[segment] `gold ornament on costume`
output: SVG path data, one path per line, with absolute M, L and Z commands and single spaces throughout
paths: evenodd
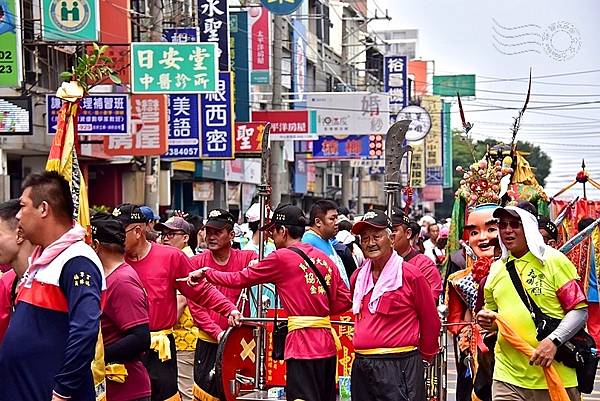
M 486 203 L 499 203 L 499 198 L 500 182 L 503 176 L 512 172 L 511 166 L 499 161 L 491 163 L 484 159 L 474 163 L 466 170 L 461 166 L 456 167 L 457 173 L 462 173 L 463 177 L 460 182 L 456 195 L 464 198 L 467 203 L 467 208 Z

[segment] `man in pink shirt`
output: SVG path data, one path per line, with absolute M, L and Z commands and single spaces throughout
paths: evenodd
M 410 220 L 402 210 L 397 207 L 393 209 L 391 221 L 392 221 L 394 238 L 394 249 L 405 261 L 417 267 L 425 277 L 431 289 L 432 294 L 436 303 L 443 289 L 442 279 L 439 271 L 435 263 L 428 257 L 420 253 L 411 246 L 411 240 L 414 234 L 410 226 Z
M 269 231 L 277 249 L 262 261 L 239 272 L 221 272 L 214 269 L 200 269 L 190 275 L 189 284 L 194 285 L 203 277 L 213 284 L 236 288 L 241 288 L 263 283 L 274 283 L 278 288 L 278 293 L 284 308 L 289 316 L 289 333 L 286 340 L 285 355 L 287 373 L 286 394 L 287 400 L 336 401 L 336 343 L 332 334 L 329 316 L 341 313 L 349 309 L 351 304 L 349 291 L 343 282 L 335 263 L 321 251 L 309 244 L 300 242 L 308 221 L 300 208 L 289 204 L 280 204 L 274 212 L 271 222 L 259 229 Z M 326 286 L 321 285 L 320 274 Z
M 441 325 L 429 284 L 418 268 L 404 261 L 393 249 L 392 222 L 383 211 L 371 210 L 365 214 L 361 220 L 353 226 L 352 233 L 361 237 L 361 245 L 367 261 L 352 276 L 350 281 L 353 291 L 352 311 L 355 317 L 355 331 L 353 341 L 356 356 L 352 367 L 351 380 L 352 401 L 373 401 L 396 400 L 426 401 L 423 360 L 432 360 L 439 350 L 438 337 Z
M 112 212 L 125 225 L 125 260 L 137 273 L 147 293 L 149 306 L 149 325 L 151 333 L 151 349 L 141 358 L 150 376 L 152 391 L 152 401 L 179 400 L 176 348 L 172 330 L 177 320 L 177 289 L 189 300 L 194 301 L 228 318 L 231 325 L 239 324 L 240 313 L 230 301 L 212 286 L 205 282 L 193 288 L 178 279 L 186 276 L 195 269 L 189 258 L 179 249 L 148 241 L 145 234 L 146 219 L 139 206 L 131 204 L 122 204 Z

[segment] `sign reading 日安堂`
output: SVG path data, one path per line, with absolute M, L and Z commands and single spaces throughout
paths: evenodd
M 170 43 L 141 42 L 132 44 L 131 56 L 132 92 L 137 93 L 208 93 L 217 91 L 217 78 L 218 74 L 217 57 L 217 45 L 213 43 Z
M 128 95 L 122 94 L 95 94 L 87 96 L 81 100 L 80 106 L 81 106 L 78 116 L 78 130 L 79 134 L 92 135 L 126 135 L 130 133 L 130 104 Z M 55 134 L 58 121 L 58 116 L 62 103 L 61 99 L 52 95 L 46 95 L 46 99 L 47 111 L 46 115 L 47 133 L 51 135 Z

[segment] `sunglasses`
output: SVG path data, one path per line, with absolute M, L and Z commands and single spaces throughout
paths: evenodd
M 522 226 L 522 222 L 520 221 L 511 220 L 507 221 L 506 220 L 502 220 L 498 222 L 498 225 L 499 229 L 504 230 L 508 228 L 510 226 L 511 229 L 516 230 L 520 228 Z
M 165 232 L 161 233 L 161 237 L 168 239 L 172 239 L 173 238 L 177 235 L 185 235 L 187 234 L 181 231 L 173 231 L 171 232 Z

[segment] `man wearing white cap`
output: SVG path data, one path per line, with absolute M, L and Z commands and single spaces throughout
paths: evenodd
M 478 314 L 478 322 L 486 330 L 497 330 L 496 320 L 501 318 L 502 322 L 495 350 L 495 364 L 493 376 L 492 392 L 494 401 L 515 400 L 550 400 L 550 389 L 553 384 L 544 373 L 552 365 L 560 378 L 559 387 L 565 388 L 570 400 L 580 400 L 576 370 L 558 362 L 561 353 L 558 347 L 568 341 L 584 326 L 587 319 L 587 307 L 584 294 L 579 283 L 576 268 L 565 255 L 546 245 L 539 231 L 536 217 L 522 207 L 508 206 L 494 210 L 493 217 L 499 219 L 498 224 L 501 241 L 502 257 L 492 265 L 484 288 L 485 306 Z M 537 328 L 530 311 L 538 308 L 537 317 L 549 316 L 545 320 L 561 321 L 557 327 L 548 334 L 542 326 Z M 523 351 L 525 342 L 534 349 L 531 356 Z M 511 328 L 515 335 L 509 335 L 506 326 Z
M 245 214 L 248 225 L 252 233 L 252 238 L 242 249 L 256 252 L 258 255 L 259 251 L 259 236 L 260 214 L 260 206 L 258 203 L 254 203 L 246 212 Z M 269 241 L 265 241 L 265 257 L 269 254 L 275 250 L 275 246 Z

